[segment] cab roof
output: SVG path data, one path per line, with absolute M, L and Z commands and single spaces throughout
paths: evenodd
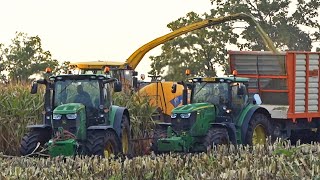
M 110 76 L 102 74 L 84 74 L 78 75 L 68 74 L 65 74 L 61 75 L 51 76 L 49 79 L 53 81 L 58 80 L 58 81 L 60 80 L 64 81 L 62 80 L 102 80 L 113 79 Z
M 114 67 L 118 67 L 124 64 L 124 62 L 110 61 L 87 61 L 83 62 L 71 62 L 69 65 L 70 68 L 77 68 L 87 70 L 100 70 L 104 68 L 105 66 Z
M 194 82 L 210 82 L 215 83 L 222 82 L 220 83 L 225 82 L 231 83 L 234 82 L 240 82 L 244 83 L 249 82 L 249 78 L 239 77 L 230 76 L 226 77 L 198 77 L 190 78 L 189 80 L 193 81 Z

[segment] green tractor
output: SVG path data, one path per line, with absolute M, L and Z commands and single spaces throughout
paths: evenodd
M 153 151 L 157 153 L 170 152 L 206 152 L 215 145 L 224 144 L 246 144 L 253 145 L 266 143 L 267 137 L 271 135 L 270 115 L 267 110 L 259 106 L 261 100 L 258 94 L 254 95 L 254 98 L 250 100 L 247 88 L 249 82 L 248 78 L 231 76 L 227 77 L 203 78 L 194 78 L 190 79 L 188 84 L 184 84 L 183 103 L 184 105 L 176 108 L 172 111 L 170 123 L 159 123 L 155 131 L 152 147 Z M 187 94 L 188 88 L 191 93 L 188 105 Z M 172 92 L 175 93 L 175 86 L 172 86 Z
M 92 155 L 97 155 L 109 158 L 111 154 L 116 155 L 120 153 L 127 155 L 131 155 L 131 132 L 129 114 L 127 108 L 112 105 L 112 90 L 116 92 L 121 91 L 122 87 L 121 83 L 117 80 L 107 75 L 101 75 L 93 74 L 91 75 L 60 75 L 54 76 L 33 82 L 31 93 L 37 93 L 38 84 L 45 84 L 44 107 L 44 115 L 43 124 L 39 125 L 32 125 L 28 126 L 29 132 L 22 138 L 20 150 L 21 155 L 29 155 L 38 152 L 43 152 L 52 157 L 57 156 Z

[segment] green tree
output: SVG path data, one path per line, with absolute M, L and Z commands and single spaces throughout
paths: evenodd
M 22 82 L 27 81 L 29 77 L 33 74 L 39 73 L 43 71 L 47 67 L 58 67 L 58 61 L 53 59 L 50 52 L 43 50 L 40 37 L 36 36 L 29 36 L 25 33 L 17 32 L 16 37 L 12 40 L 12 44 L 8 47 L 3 49 L 3 56 L 4 66 L 6 70 L 9 74 L 10 81 L 18 82 Z
M 4 74 L 5 68 L 3 54 L 4 50 L 3 52 L 3 47 L 4 45 L 0 43 L 0 83 L 5 82 L 6 82 L 6 76 Z
M 217 65 L 223 65 L 227 64 L 225 55 L 227 42 L 236 44 L 237 34 L 233 33 L 231 27 L 227 25 L 222 26 L 218 25 L 213 28 L 204 28 L 190 32 L 165 43 L 161 48 L 163 52 L 158 56 L 151 56 L 150 58 L 152 61 L 150 74 L 163 74 L 166 66 L 168 66 L 168 70 L 165 79 L 176 80 L 184 80 L 186 76 L 184 74 L 186 69 L 190 69 L 192 74 L 196 76 L 216 76 Z M 210 17 L 208 14 L 203 14 L 204 18 L 193 12 L 189 12 L 186 16 L 168 24 L 167 27 L 173 31 L 184 26 L 197 22 Z M 226 69 L 227 65 L 222 67 Z
M 299 0 L 296 6 L 289 0 L 230 0 L 211 0 L 212 5 L 215 7 L 216 14 L 220 16 L 236 13 L 251 13 L 260 25 L 274 42 L 276 47 L 281 50 L 300 50 L 311 51 L 312 47 L 312 43 L 320 39 L 320 35 L 316 28 L 320 29 L 320 26 L 318 22 L 319 16 L 318 11 L 320 4 L 320 0 L 311 0 L 309 1 Z M 244 43 L 236 43 L 241 49 L 262 50 L 267 50 L 264 45 L 262 40 L 255 31 L 255 27 L 252 25 L 246 25 L 240 36 L 248 42 Z
M 57 74 L 68 74 L 70 61 L 63 61 L 58 67 L 56 71 Z
M 227 59 L 227 48 L 226 44 L 232 44 L 237 46 L 242 50 L 268 50 L 253 24 L 243 23 L 228 22 L 214 27 L 197 30 L 186 34 L 166 43 L 162 47 L 162 53 L 158 56 L 150 56 L 152 69 L 151 74 L 162 74 L 167 70 L 166 79 L 175 80 L 180 80 L 185 77 L 183 74 L 185 69 L 190 68 L 193 75 L 201 75 L 210 76 L 216 74 L 216 64 L 222 65 L 224 71 L 229 73 Z M 212 18 L 224 16 L 237 13 L 251 13 L 267 34 L 274 42 L 276 47 L 281 50 L 303 50 L 310 51 L 312 48 L 312 43 L 320 40 L 320 26 L 317 22 L 319 15 L 317 10 L 320 4 L 320 0 L 311 0 L 307 2 L 299 0 L 296 9 L 289 13 L 289 7 L 295 6 L 288 0 L 280 0 L 276 1 L 268 0 L 211 0 L 212 8 L 209 14 L 205 13 L 201 16 L 193 12 L 189 13 L 185 16 L 167 25 L 170 30 L 174 30 L 180 27 L 208 18 Z M 236 40 L 243 39 L 243 42 Z

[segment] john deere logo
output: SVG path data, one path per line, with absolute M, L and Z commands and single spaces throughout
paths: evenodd
M 66 120 L 62 120 L 62 123 L 63 125 L 67 124 Z
M 177 122 L 180 123 L 181 121 L 180 117 L 179 119 L 178 117 Z

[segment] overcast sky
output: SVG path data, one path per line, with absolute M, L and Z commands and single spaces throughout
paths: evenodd
M 199 14 L 209 12 L 212 7 L 209 0 L 102 0 L 95 0 L 89 1 L 77 0 L 0 0 L 0 42 L 9 45 L 14 37 L 16 31 L 26 33 L 30 36 L 38 35 L 41 38 L 44 50 L 49 50 L 52 54 L 54 58 L 60 61 L 88 61 L 103 60 L 120 61 L 124 62 L 136 49 L 148 42 L 158 37 L 170 32 L 166 25 L 171 22 L 183 17 L 189 12 L 193 11 Z M 139 73 L 147 73 L 150 69 L 150 64 L 149 55 L 160 55 L 160 46 L 148 52 L 136 69 Z
M 192 11 L 201 14 L 208 12 L 211 8 L 210 0 L 111 0 L 97 0 L 93 1 L 71 0 L 56 0 L 52 1 L 40 0 L 1 0 L 0 13 L 0 42 L 9 45 L 15 36 L 15 31 L 24 32 L 31 36 L 39 35 L 42 41 L 43 48 L 50 51 L 55 59 L 62 61 L 77 61 L 100 60 L 124 61 L 138 48 L 148 42 L 158 37 L 170 32 L 166 25 Z M 136 69 L 141 73 L 146 73 L 150 70 L 148 57 L 151 55 L 160 55 L 160 49 L 156 48 L 145 55 L 143 60 Z

